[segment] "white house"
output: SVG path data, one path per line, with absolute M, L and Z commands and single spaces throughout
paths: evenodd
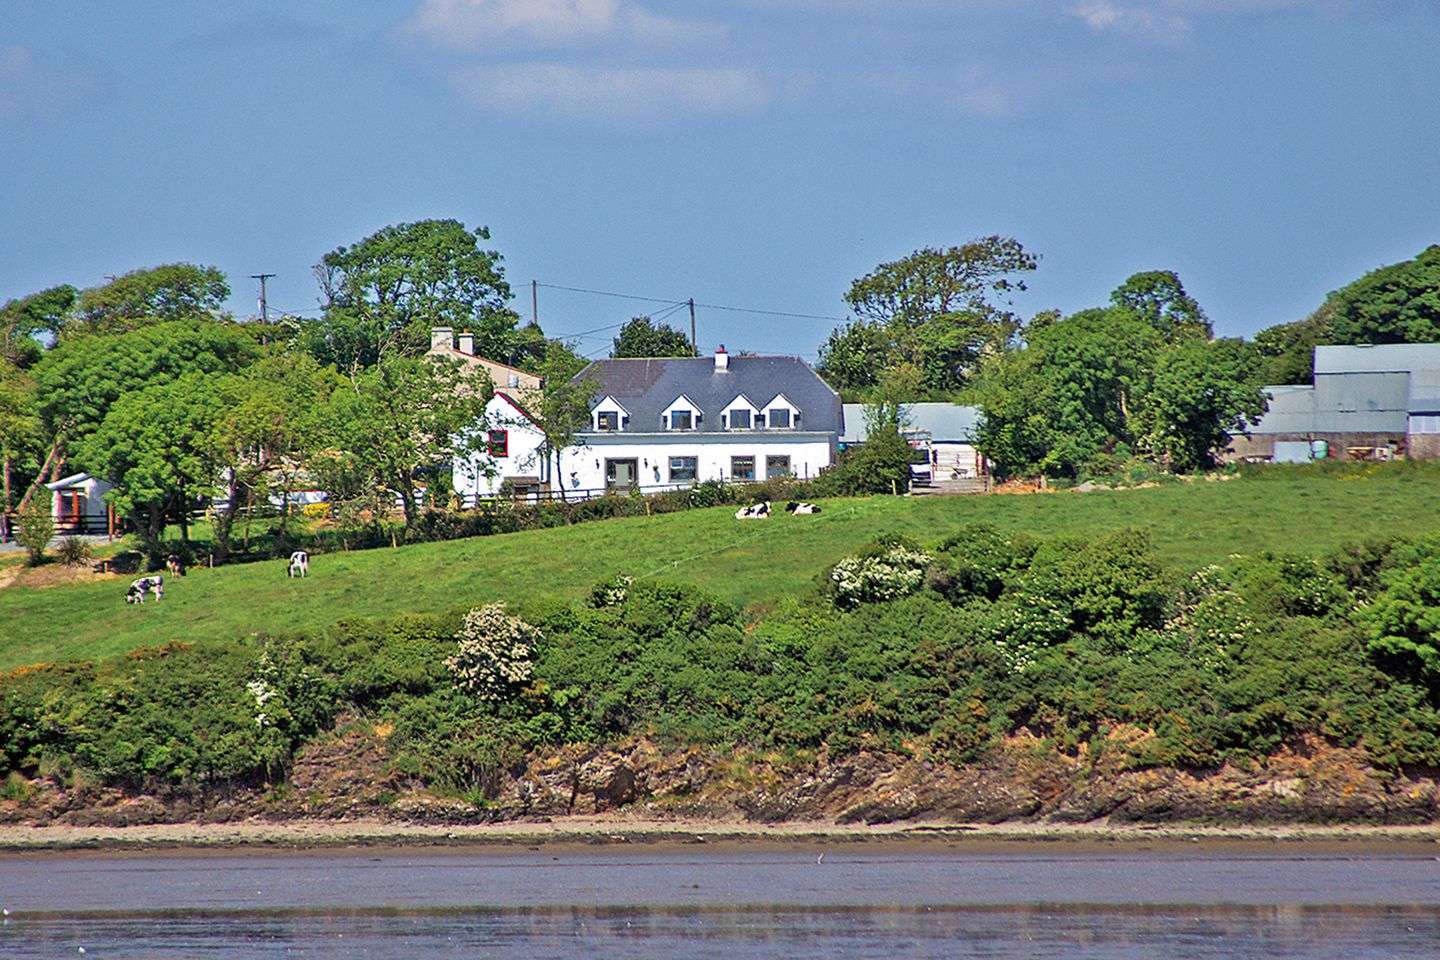
M 51 515 L 55 522 L 57 531 L 63 533 L 107 533 L 110 529 L 109 507 L 103 497 L 114 488 L 109 482 L 92 476 L 87 473 L 78 473 L 45 485 L 52 493 Z
M 468 459 L 456 458 L 452 474 L 455 491 L 466 504 L 478 498 L 496 497 L 505 481 L 509 481 L 516 494 L 523 495 L 536 491 L 549 484 L 551 466 L 545 455 L 544 436 L 521 401 L 507 393 L 496 393 L 485 408 L 486 433 L 484 449 Z
M 713 358 L 608 359 L 596 361 L 578 375 L 598 385 L 588 429 L 578 434 L 576 446 L 565 452 L 558 480 L 569 490 L 674 489 L 709 480 L 750 481 L 783 476 L 813 477 L 832 464 L 844 424 L 840 398 L 802 359 L 780 356 L 729 356 L 722 346 Z

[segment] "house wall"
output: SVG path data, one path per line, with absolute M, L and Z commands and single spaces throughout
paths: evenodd
M 1274 457 L 1276 442 L 1322 440 L 1328 442 L 1328 459 L 1350 459 L 1349 448 L 1365 448 L 1390 447 L 1400 456 L 1426 457 L 1440 454 L 1440 448 L 1433 453 L 1412 449 L 1413 437 L 1408 437 L 1403 433 L 1344 433 L 1310 432 L 1290 434 L 1259 434 L 1249 437 L 1238 435 L 1232 437 L 1230 446 L 1220 458 L 1225 462 L 1235 462 L 1243 460 L 1268 461 Z
M 104 495 L 113 489 L 113 485 L 103 480 L 92 478 L 52 492 L 51 516 L 58 520 L 62 519 L 62 499 L 67 501 L 67 508 L 63 518 L 68 520 L 74 518 L 68 515 L 68 501 L 72 494 L 77 492 L 81 495 L 80 508 L 87 525 L 92 526 L 98 525 L 103 526 L 107 521 L 107 505 L 104 500 Z
M 755 456 L 757 479 L 764 479 L 766 456 L 790 456 L 792 475 L 802 478 L 814 477 L 834 461 L 834 440 L 830 434 L 771 433 L 697 434 L 583 434 L 583 445 L 566 451 L 560 477 L 567 489 L 597 490 L 605 487 L 605 459 L 633 459 L 637 461 L 639 485 L 643 488 L 688 486 L 691 482 L 672 483 L 669 477 L 668 460 L 673 456 L 692 456 L 697 458 L 696 483 L 711 480 L 732 480 L 730 457 L 735 456 Z
M 476 497 L 491 497 L 496 495 L 505 480 L 519 476 L 542 477 L 544 469 L 543 458 L 540 452 L 544 439 L 543 434 L 511 404 L 498 394 L 486 406 L 487 429 L 503 429 L 507 431 L 507 456 L 495 457 L 483 452 L 467 459 L 456 459 L 452 466 L 452 479 L 456 493 L 466 500 Z

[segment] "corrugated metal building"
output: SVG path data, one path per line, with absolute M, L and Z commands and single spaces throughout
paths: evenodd
M 1440 343 L 1384 345 L 1320 346 L 1314 350 L 1315 385 L 1279 385 L 1264 388 L 1271 399 L 1268 411 L 1249 431 L 1249 436 L 1233 437 L 1228 459 L 1292 461 L 1326 457 L 1384 460 L 1397 455 L 1427 458 L 1440 457 Z
M 928 453 L 930 475 L 937 481 L 978 478 L 986 474 L 985 462 L 975 445 L 981 418 L 980 410 L 976 407 L 942 402 L 919 402 L 905 405 L 906 423 L 901 432 L 915 447 L 925 449 Z M 867 429 L 863 404 L 847 403 L 843 408 L 845 429 L 840 438 L 840 447 L 865 442 Z

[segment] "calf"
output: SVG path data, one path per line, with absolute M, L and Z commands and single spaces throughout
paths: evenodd
M 179 556 L 175 554 L 169 554 L 166 559 L 166 567 L 169 573 L 173 576 L 184 576 L 186 573 L 185 565 Z
M 126 602 L 132 604 L 143 604 L 147 596 L 153 593 L 157 602 L 163 600 L 163 577 L 159 575 L 140 577 L 133 581 L 129 587 L 125 596 Z
M 817 514 L 821 512 L 821 508 L 813 503 L 805 502 L 792 502 L 787 503 L 786 508 L 787 512 L 798 515 L 804 515 Z
M 770 517 L 770 501 L 764 501 L 747 507 L 743 507 L 737 511 L 735 515 L 736 519 L 764 519 Z
M 297 550 L 290 555 L 287 571 L 287 577 L 304 577 L 308 575 L 309 553 L 303 550 Z

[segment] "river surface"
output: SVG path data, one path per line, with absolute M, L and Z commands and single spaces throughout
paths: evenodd
M 293 853 L 6 855 L 0 863 L 0 958 L 29 958 L 408 958 L 543 957 L 564 958 L 986 958 L 1346 958 L 1440 958 L 1440 848 L 1317 850 L 1280 845 L 1249 850 L 1172 847 L 1084 849 L 1053 843 L 1011 847 L 798 845 L 780 847 L 574 847 L 494 852 L 386 850 Z

